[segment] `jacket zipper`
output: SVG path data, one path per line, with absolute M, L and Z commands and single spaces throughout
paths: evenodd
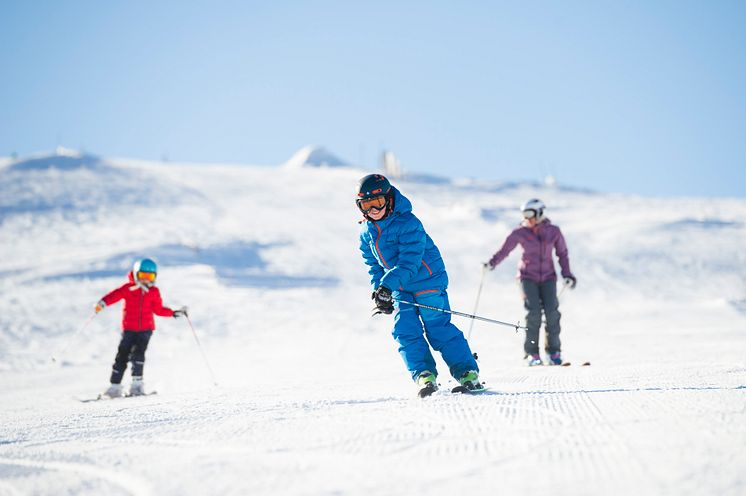
M 544 241 L 538 229 L 537 230 L 537 236 L 539 240 L 540 244 L 540 248 L 539 261 L 540 261 L 539 268 L 539 283 L 543 282 L 542 274 L 543 270 L 543 259 Z
M 139 318 L 139 323 L 138 330 L 142 330 L 142 320 L 143 314 L 144 298 L 144 294 L 142 290 L 143 289 L 140 289 L 141 293 L 141 298 L 140 296 L 141 301 L 139 307 L 140 305 Z
M 386 268 L 390 268 L 386 261 L 385 260 L 379 246 L 378 242 L 382 234 L 382 231 L 378 224 L 374 223 L 375 227 L 377 228 L 378 234 L 378 235 L 375 241 L 375 247 L 381 260 Z

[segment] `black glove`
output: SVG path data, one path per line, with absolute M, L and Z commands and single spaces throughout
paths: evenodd
M 178 318 L 184 316 L 188 317 L 188 311 L 187 307 L 183 307 L 177 310 L 174 310 L 173 315 L 174 318 Z
M 388 288 L 384 286 L 380 286 L 372 295 L 372 299 L 374 300 L 377 309 L 377 313 L 391 314 L 394 310 L 394 301 L 392 295 L 392 291 Z
M 570 289 L 574 289 L 577 283 L 577 281 L 575 277 L 571 275 L 569 276 L 565 276 L 564 279 L 564 284 Z

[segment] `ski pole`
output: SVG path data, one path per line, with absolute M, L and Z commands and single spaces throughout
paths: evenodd
M 198 347 L 200 351 L 207 368 L 215 385 L 218 386 L 215 376 L 209 363 L 195 331 L 194 327 L 188 315 L 185 315 L 190 327 Z
M 565 290 L 568 286 L 567 284 L 563 284 L 562 288 L 561 289 L 557 295 L 557 304 L 559 305 L 562 296 Z M 544 325 L 547 323 L 545 317 L 543 317 L 542 320 L 542 325 Z
M 394 301 L 432 310 L 438 311 L 455 315 L 483 321 L 506 326 L 515 328 L 516 332 L 520 329 L 527 329 L 527 327 L 517 324 L 513 324 L 483 317 L 445 309 L 421 304 L 404 300 L 394 299 Z
M 473 313 L 476 314 L 478 307 L 479 301 L 481 294 L 485 277 L 487 270 L 487 265 L 482 265 L 482 273 L 475 302 Z M 475 320 L 473 318 L 470 322 L 469 328 L 467 336 L 467 342 L 470 338 Z
M 563 285 L 560 291 L 557 296 L 558 303 L 559 303 L 563 294 L 565 290 L 568 286 L 568 284 L 563 284 Z
M 79 334 L 89 326 L 93 319 L 96 315 L 95 311 L 94 313 L 90 315 L 83 325 L 75 331 L 75 332 L 70 338 L 66 345 L 61 348 L 57 354 L 51 356 L 51 361 L 57 363 L 57 356 L 62 356 L 72 344 L 77 336 Z

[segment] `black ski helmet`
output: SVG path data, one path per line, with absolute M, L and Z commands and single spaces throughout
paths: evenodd
M 380 174 L 369 174 L 359 180 L 357 195 L 357 199 L 366 199 L 389 194 L 391 190 L 391 185 L 386 177 Z

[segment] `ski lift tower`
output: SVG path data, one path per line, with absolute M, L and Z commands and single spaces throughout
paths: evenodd
M 401 178 L 403 171 L 401 165 L 399 161 L 396 157 L 393 152 L 385 150 L 382 154 L 381 158 L 382 166 L 385 176 L 395 179 Z

